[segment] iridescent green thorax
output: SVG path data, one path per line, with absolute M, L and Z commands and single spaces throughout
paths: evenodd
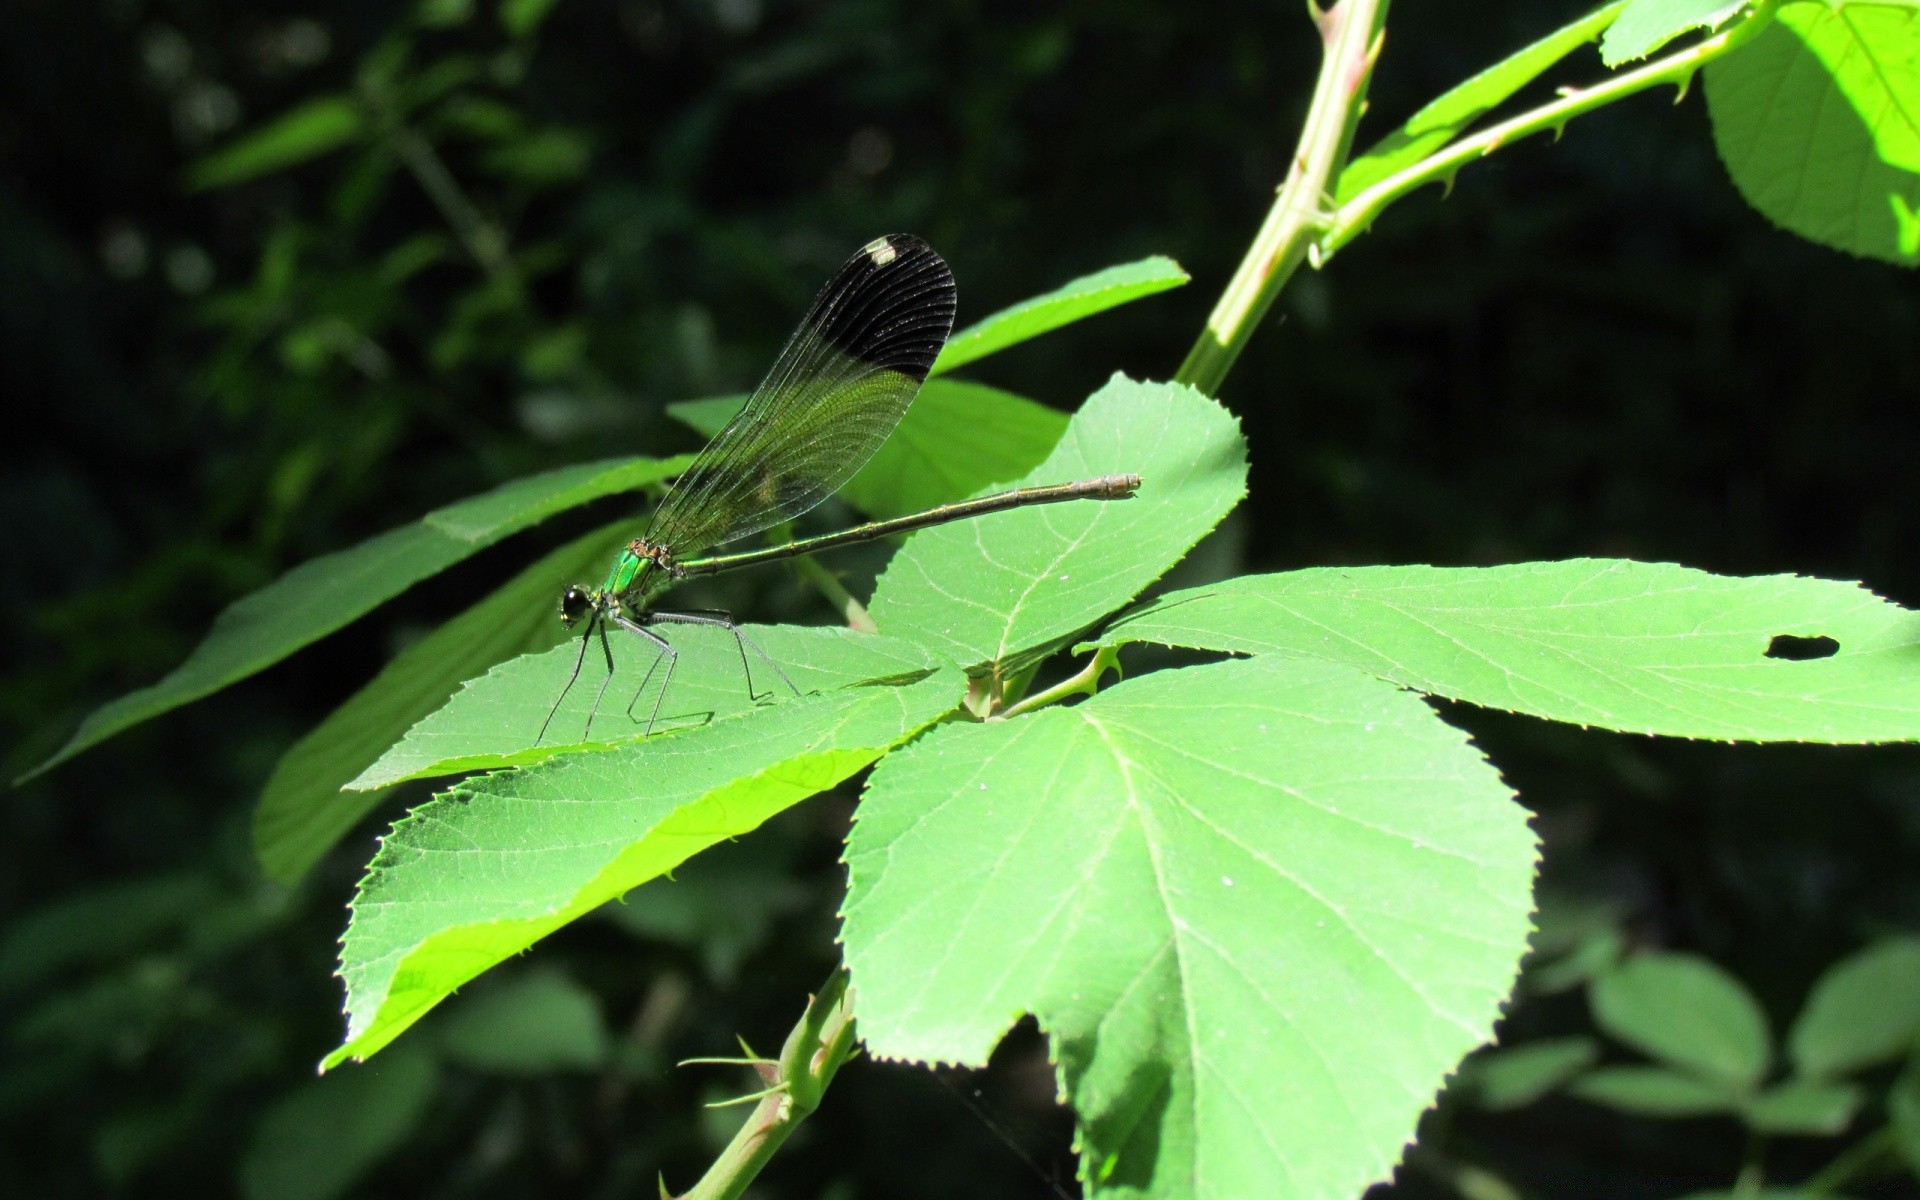
M 670 583 L 674 573 L 671 553 L 663 547 L 653 546 L 641 539 L 634 539 L 618 556 L 602 589 L 603 594 L 631 606 L 638 606 L 649 596 L 663 589 Z

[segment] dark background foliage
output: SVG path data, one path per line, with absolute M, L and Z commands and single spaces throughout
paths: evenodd
M 749 385 L 831 265 L 874 234 L 911 229 L 939 245 L 959 275 L 963 322 L 1099 267 L 1160 251 L 1183 262 L 1195 283 L 993 360 L 985 379 L 1069 408 L 1114 371 L 1169 377 L 1272 198 L 1310 87 L 1318 46 L 1296 3 L 1085 0 L 1045 7 L 985 0 L 562 0 L 527 34 L 503 31 L 495 5 L 30 0 L 10 6 L 0 94 L 0 382 L 11 418 L 0 482 L 8 773 L 44 758 L 91 706 L 175 666 L 221 606 L 293 565 L 530 470 L 614 453 L 690 448 L 665 403 Z M 1859 579 L 1900 602 L 1920 603 L 1913 457 L 1920 309 L 1912 276 L 1796 241 L 1744 207 L 1715 159 L 1702 103 L 1646 95 L 1468 169 L 1448 200 L 1433 188 L 1394 209 L 1323 272 L 1300 275 L 1222 392 L 1253 445 L 1252 497 L 1205 557 L 1217 573 L 1339 563 L 1483 564 L 1592 554 Z M 403 645 L 564 535 L 621 512 L 617 501 L 499 546 L 253 681 L 131 732 L 7 797 L 0 840 L 1 1173 L 39 1196 L 232 1190 L 259 1112 L 303 1083 L 341 1031 L 331 958 L 347 898 L 388 810 L 291 892 L 262 881 L 247 850 L 247 810 L 279 754 Z M 366 1194 L 635 1196 L 689 1183 L 728 1128 L 692 1105 L 746 1086 L 717 1069 L 669 1070 L 675 1058 L 775 1044 L 832 961 L 838 843 L 852 796 L 821 798 L 702 865 L 693 901 L 569 929 L 532 956 L 593 989 L 617 1048 L 598 1069 L 515 1076 L 449 1065 L 410 1139 L 361 1186 Z M 1598 735 L 1457 709 L 1533 810 L 1546 841 L 1544 895 L 1605 904 L 1635 943 L 1701 951 L 1738 973 L 1785 1022 L 1822 966 L 1918 916 L 1916 756 L 1902 749 L 1739 748 Z M 762 1184 L 767 1196 L 1049 1195 L 1072 1176 L 1040 1039 L 1024 1031 L 981 1077 L 856 1062 Z M 1637 1123 L 1556 1099 L 1513 1115 L 1463 1115 L 1429 1134 L 1434 1152 L 1491 1166 L 1527 1194 L 1664 1195 L 1729 1183 L 1741 1153 L 1732 1122 Z M 1435 93 L 1581 11 L 1577 3 L 1397 5 L 1366 131 L 1377 137 Z M 281 111 L 345 91 L 386 113 L 382 135 L 236 186 L 196 187 L 195 162 Z M 739 583 L 729 602 L 758 617 L 826 619 L 776 572 Z M 1578 994 L 1517 1005 L 1510 1039 L 1587 1028 Z M 1835 1152 L 1822 1141 L 1789 1145 L 1773 1165 L 1790 1178 Z M 1403 1193 L 1445 1194 L 1415 1172 Z

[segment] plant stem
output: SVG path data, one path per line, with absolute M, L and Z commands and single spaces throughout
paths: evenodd
M 1342 0 L 1315 14 L 1324 46 L 1322 64 L 1291 167 L 1262 226 L 1174 379 L 1206 393 L 1215 393 L 1287 281 L 1307 255 L 1325 221 L 1323 209 L 1328 186 L 1348 153 L 1379 47 L 1388 0 Z
M 495 283 L 518 288 L 518 274 L 507 252 L 507 239 L 504 232 L 480 213 L 431 144 L 412 129 L 397 123 L 388 134 L 396 153 L 445 219 L 467 252 Z
M 848 626 L 856 631 L 868 633 L 878 632 L 878 628 L 865 607 L 844 585 L 839 578 L 813 558 L 802 557 L 792 560 L 794 570 L 816 588 L 841 612 Z
M 1093 695 L 1098 692 L 1100 678 L 1109 670 L 1118 670 L 1118 657 L 1116 648 L 1103 646 L 1098 649 L 1085 667 L 1073 676 L 1052 687 L 1028 697 L 998 713 L 991 719 L 1004 720 L 1075 694 Z
M 704 1176 L 681 1200 L 738 1200 L 799 1123 L 816 1109 L 829 1082 L 854 1051 L 854 1020 L 847 971 L 841 965 L 827 979 L 789 1035 L 777 1061 L 761 1063 L 756 1068 L 769 1090 L 756 1104 L 750 1116 Z
M 1341 206 L 1326 225 L 1318 249 L 1326 259 L 1367 228 L 1385 207 L 1423 185 L 1451 179 L 1465 164 L 1531 134 L 1552 130 L 1557 134 L 1570 120 L 1653 86 L 1672 84 L 1684 90 L 1693 73 L 1706 63 L 1737 48 L 1770 24 L 1778 0 L 1760 0 L 1750 13 L 1723 30 L 1670 55 L 1583 89 L 1565 89 L 1560 98 L 1452 143 L 1432 155 L 1374 184 Z
M 1809 1178 L 1796 1189 L 1812 1194 L 1828 1194 L 1848 1185 L 1893 1154 L 1897 1144 L 1891 1125 L 1883 1126 L 1852 1144 L 1821 1170 Z

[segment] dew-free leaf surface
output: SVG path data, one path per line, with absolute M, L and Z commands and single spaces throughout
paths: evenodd
M 1743 983 L 1712 961 L 1696 955 L 1673 953 L 1639 954 L 1596 980 L 1588 994 L 1595 1022 L 1610 1035 L 1659 1060 L 1697 1076 L 1740 1089 L 1753 1089 L 1766 1074 L 1771 1062 L 1771 1040 L 1764 1012 Z
M 1335 204 L 1343 204 L 1377 182 L 1415 164 L 1454 140 L 1480 119 L 1575 50 L 1599 37 L 1631 0 L 1620 0 L 1560 29 L 1458 85 L 1421 108 L 1404 125 L 1355 158 L 1342 170 L 1335 188 Z
M 267 876 L 285 884 L 295 883 L 384 797 L 384 791 L 342 791 L 413 725 L 443 705 L 465 680 L 516 654 L 549 647 L 566 635 L 555 611 L 555 597 L 568 582 L 596 578 L 633 531 L 631 522 L 619 522 L 561 547 L 521 572 L 500 589 L 400 653 L 377 676 L 286 752 L 271 776 L 252 816 L 253 847 Z
M 1747 6 L 1747 0 L 1630 0 L 1607 30 L 1601 44 L 1602 59 L 1611 68 L 1643 57 L 1690 30 L 1716 28 Z
M 909 643 L 841 628 L 748 625 L 741 630 L 775 662 L 801 694 L 798 698 L 765 659 L 748 649 L 745 658 L 730 632 L 703 626 L 660 626 L 680 656 L 669 683 L 654 646 L 616 627 L 607 634 L 616 670 L 609 678 L 599 638 L 592 639 L 582 661 L 578 633 L 565 644 L 504 663 L 468 683 L 443 706 L 419 722 L 347 786 L 366 791 L 406 780 L 535 763 L 576 748 L 643 737 L 657 697 L 661 702 L 655 736 L 709 725 L 739 714 L 870 680 L 924 674 L 940 665 L 937 659 Z M 542 739 L 540 729 L 564 690 L 566 695 Z M 580 678 L 570 689 L 566 683 L 578 662 Z
M 878 581 L 869 611 L 881 630 L 911 638 L 964 665 L 1012 662 L 1057 643 L 1122 605 L 1174 564 L 1244 496 L 1246 453 L 1235 419 L 1212 400 L 1183 385 L 1136 381 L 1117 375 L 1074 415 L 1060 444 L 1021 484 L 1051 483 L 1115 473 L 1137 473 L 1144 481 L 1134 498 L 1115 501 L 1077 501 L 1006 512 L 921 531 L 909 540 Z
M 157 683 L 122 696 L 94 711 L 59 751 L 27 774 L 38 774 L 125 729 L 245 678 L 345 625 L 404 590 L 496 542 L 570 507 L 665 480 L 684 465 L 684 460 L 628 458 L 577 465 L 514 481 L 483 495 L 451 505 L 353 547 L 310 560 L 226 608 L 186 661 Z
M 1049 1036 L 1082 1131 L 1082 1173 L 1091 1195 L 1352 1197 L 1388 1174 L 1447 1072 L 1487 1037 L 1525 949 L 1535 844 L 1524 813 L 1475 749 L 1415 696 L 1338 664 L 1267 657 L 1165 671 L 1121 683 L 1072 708 L 1048 708 L 1008 722 L 944 725 L 887 758 L 872 776 L 848 845 L 850 883 L 843 933 L 865 1044 L 878 1057 L 980 1064 L 1016 1018 L 1031 1012 Z
M 1910 266 L 1920 263 L 1920 7 L 1804 3 L 1783 5 L 1773 23 L 1735 53 L 1713 60 L 1705 69 L 1705 89 L 1718 153 L 1743 196 L 1768 219 L 1793 233 L 1854 254 Z
M 1899 1060 L 1920 1044 L 1920 938 L 1900 937 L 1887 939 L 1840 961 L 1823 974 L 1793 1026 L 1788 1041 L 1789 1053 L 1799 1074 L 1819 1079 Z
M 193 164 L 187 174 L 188 186 L 197 189 L 227 186 L 294 166 L 360 139 L 367 126 L 362 106 L 349 95 L 320 96 L 271 120 Z
M 326 1061 L 328 1066 L 377 1051 L 463 983 L 610 899 L 669 871 L 713 843 L 745 834 L 776 813 L 853 775 L 902 739 L 954 708 L 965 687 L 960 672 L 947 666 L 897 682 L 843 688 L 741 713 L 680 732 L 566 756 L 528 769 L 498 772 L 464 783 L 408 814 L 388 834 L 353 902 L 353 917 L 343 940 L 340 973 L 347 987 L 348 1037 Z
M 1868 742 L 1920 738 L 1920 617 L 1851 583 L 1787 576 L 1727 577 L 1669 564 L 1593 559 L 1482 568 L 1393 567 L 1327 568 L 1235 579 L 1164 596 L 1115 623 L 1101 638 L 1107 645 L 1141 641 L 1240 653 L 1305 655 L 1345 662 L 1409 688 L 1495 708 L 1629 732 L 1721 739 Z M 1836 641 L 1836 654 L 1803 661 L 1767 657 L 1777 635 Z
M 1580 1098 L 1636 1116 L 1664 1118 L 1690 1117 L 1738 1111 L 1744 1097 L 1739 1089 L 1722 1082 L 1707 1080 L 1658 1066 L 1622 1065 L 1598 1068 L 1574 1082 L 1568 1091 Z
M 1115 266 L 1071 281 L 1054 290 L 1005 308 L 953 334 L 932 368 L 932 375 L 943 374 L 1028 340 L 1134 300 L 1183 285 L 1190 279 L 1177 262 L 1159 255 Z
M 432 1054 L 410 1048 L 375 1067 L 340 1073 L 306 1082 L 268 1106 L 255 1126 L 239 1168 L 239 1180 L 245 1200 L 329 1200 L 352 1193 L 355 1185 L 382 1160 L 403 1146 L 432 1107 L 440 1070 Z

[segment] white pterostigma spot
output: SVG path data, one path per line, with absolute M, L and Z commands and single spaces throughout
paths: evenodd
M 885 267 L 898 257 L 898 252 L 888 238 L 882 237 L 870 243 L 864 249 L 875 266 Z

